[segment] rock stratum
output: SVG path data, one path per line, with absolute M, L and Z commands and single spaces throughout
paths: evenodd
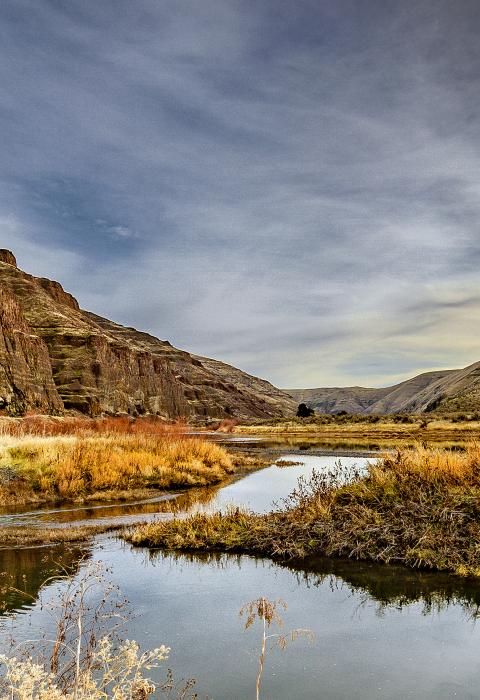
M 91 416 L 123 414 L 137 415 L 152 414 L 171 419 L 182 417 L 190 420 L 272 418 L 291 415 L 297 407 L 294 399 L 268 382 L 218 361 L 193 355 L 151 335 L 123 326 L 81 309 L 76 299 L 57 282 L 48 279 L 35 277 L 19 269 L 11 251 L 0 250 L 0 412 L 9 415 L 22 415 L 29 411 L 61 415 L 66 411 L 75 411 Z
M 329 413 L 334 414 L 343 411 L 354 414 L 363 414 L 426 413 L 431 412 L 447 414 L 470 413 L 480 411 L 480 361 L 462 369 L 434 371 L 421 374 L 394 386 L 376 389 L 359 387 L 301 389 L 286 390 L 296 401 L 305 403 L 319 413 Z

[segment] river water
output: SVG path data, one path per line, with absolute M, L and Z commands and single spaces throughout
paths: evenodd
M 130 602 L 135 617 L 126 624 L 125 635 L 149 649 L 165 642 L 172 650 L 168 665 L 177 679 L 194 677 L 199 698 L 219 700 L 246 700 L 254 697 L 261 630 L 255 625 L 245 632 L 238 612 L 244 604 L 261 596 L 285 600 L 284 632 L 294 628 L 309 628 L 314 634 L 313 641 L 301 637 L 283 651 L 274 647 L 267 657 L 261 697 L 265 700 L 403 699 L 407 697 L 436 700 L 478 698 L 480 694 L 480 629 L 475 620 L 480 599 L 480 585 L 449 576 L 356 562 L 315 559 L 299 565 L 282 565 L 254 557 L 226 555 L 196 556 L 133 548 L 112 536 L 101 535 L 90 547 L 73 547 L 62 555 L 72 564 L 78 563 L 79 573 L 93 562 L 103 562 L 111 578 Z M 55 569 L 60 554 L 57 547 L 0 551 L 0 569 L 9 572 L 19 584 L 25 575 L 31 600 L 10 592 L 4 599 L 7 610 L 0 619 L 0 642 L 5 649 L 12 634 L 17 644 L 49 633 L 52 623 L 47 604 L 58 599 L 63 584 L 57 580 L 40 587 L 47 573 Z M 339 458 L 345 464 L 365 465 L 365 455 L 302 455 L 285 452 L 282 459 L 301 460 L 300 465 L 281 468 L 272 466 L 197 498 L 181 494 L 179 504 L 186 512 L 196 508 L 216 509 L 233 503 L 261 512 L 288 495 L 301 475 L 308 476 L 313 469 L 330 469 Z M 137 513 L 149 517 L 169 517 L 170 502 L 158 501 L 154 503 L 81 510 L 64 509 L 21 514 L 24 521 L 63 526 L 85 519 L 91 521 L 113 518 L 127 521 Z M 5 523 L 16 519 L 9 513 L 3 515 Z M 155 677 L 161 679 L 163 672 L 155 671 Z

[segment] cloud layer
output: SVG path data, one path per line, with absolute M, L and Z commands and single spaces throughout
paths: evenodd
M 180 347 L 228 361 L 281 386 L 383 385 L 428 369 L 461 366 L 480 359 L 476 329 L 480 318 L 479 266 L 480 260 L 480 17 L 477 2 L 443 0 L 394 2 L 244 0 L 112 0 L 65 3 L 54 0 L 6 0 L 2 6 L 0 53 L 2 158 L 0 162 L 0 244 L 14 250 L 23 269 L 59 279 L 86 307 L 124 323 L 148 330 Z

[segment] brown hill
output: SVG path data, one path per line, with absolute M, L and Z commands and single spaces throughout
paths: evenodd
M 480 361 L 463 369 L 436 371 L 421 374 L 392 387 L 373 389 L 359 387 L 288 390 L 289 394 L 298 402 L 304 402 L 320 413 L 337 413 L 342 410 L 350 413 L 365 414 L 419 413 L 434 411 L 441 413 L 468 413 L 480 411 Z
M 175 348 L 168 342 L 130 328 L 126 328 L 94 314 L 81 310 L 77 301 L 57 282 L 32 276 L 18 269 L 14 256 L 10 251 L 0 251 L 0 351 L 1 355 L 0 380 L 0 409 L 6 414 L 17 415 L 30 410 L 52 413 L 75 410 L 94 417 L 103 413 L 156 414 L 169 418 L 184 417 L 191 419 L 218 418 L 270 418 L 292 414 L 296 404 L 288 395 L 266 382 L 220 362 L 199 357 Z
M 331 387 L 329 388 L 299 389 L 291 389 L 285 390 L 299 403 L 303 402 L 319 413 L 333 414 L 341 412 L 345 412 L 355 414 L 361 414 L 365 413 L 367 409 L 383 396 L 386 390 L 382 389 L 375 389 L 359 387 Z

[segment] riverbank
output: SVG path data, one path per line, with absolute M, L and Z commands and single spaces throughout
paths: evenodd
M 69 436 L 27 437 L 0 437 L 0 505 L 53 502 L 60 503 L 90 499 L 114 500 L 142 489 L 175 489 L 181 487 L 204 486 L 219 483 L 235 471 L 232 459 L 222 447 L 197 438 L 139 435 L 100 435 L 92 437 Z
M 355 470 L 338 469 L 334 474 L 315 473 L 310 481 L 301 481 L 281 511 L 258 515 L 236 509 L 210 515 L 200 513 L 183 520 L 149 523 L 126 532 L 125 539 L 135 545 L 192 551 L 216 551 L 237 552 L 289 559 L 301 559 L 316 555 L 402 564 L 411 567 L 447 571 L 464 576 L 480 576 L 480 448 L 473 444 L 463 453 L 418 447 L 414 450 L 400 451 L 368 466 L 366 474 Z
M 174 517 L 174 514 L 185 513 L 191 508 L 204 507 L 223 489 L 230 487 L 250 474 L 274 465 L 284 469 L 284 461 L 275 462 L 270 458 L 263 458 L 237 452 L 228 452 L 234 466 L 234 472 L 221 482 L 211 486 L 187 487 L 173 491 L 149 489 L 104 493 L 100 499 L 87 497 L 77 500 L 69 506 L 61 503 L 47 506 L 43 504 L 33 504 L 33 512 L 20 507 L 20 512 L 16 511 L 17 506 L 5 508 L 0 520 L 8 524 L 0 525 L 0 549 L 68 544 L 90 541 L 94 536 L 104 533 L 119 533 L 134 525 L 140 525 L 153 516 Z M 110 498 L 115 493 L 117 499 Z M 128 525 L 123 519 L 128 518 Z
M 51 527 L 32 527 L 28 526 L 10 527 L 0 527 L 0 549 L 27 547 L 45 547 L 51 545 L 73 544 L 74 543 L 86 542 L 96 535 L 108 532 L 120 531 L 122 526 L 105 523 L 104 525 L 81 525 L 67 528 Z
M 227 449 L 200 436 L 189 434 L 187 426 L 180 423 L 170 424 L 154 419 L 107 418 L 99 420 L 43 417 L 38 416 L 22 419 L 0 419 L 0 504 L 1 508 L 0 547 L 21 547 L 78 542 L 90 539 L 94 535 L 123 528 L 121 520 L 127 514 L 130 523 L 141 523 L 153 513 L 173 513 L 213 498 L 216 490 L 275 462 L 275 457 L 259 454 L 248 449 Z M 83 510 L 96 524 L 81 521 Z
M 320 441 L 324 444 L 333 443 L 347 445 L 351 443 L 356 445 L 381 444 L 385 446 L 411 445 L 420 442 L 442 446 L 454 446 L 480 439 L 480 421 L 430 417 L 421 414 L 417 416 L 413 415 L 387 416 L 346 416 L 320 415 L 305 419 L 295 418 L 288 420 L 273 420 L 269 422 L 255 422 L 233 426 L 233 433 L 240 435 L 254 435 L 262 437 L 281 437 L 302 438 Z
M 170 424 L 160 420 L 119 418 L 93 420 L 70 418 L 31 417 L 23 419 L 0 419 L 0 506 L 34 504 L 126 500 L 136 498 L 145 498 L 159 491 L 209 486 L 223 482 L 238 471 L 258 468 L 262 460 L 230 453 L 220 445 L 189 434 L 187 426 L 181 423 Z

